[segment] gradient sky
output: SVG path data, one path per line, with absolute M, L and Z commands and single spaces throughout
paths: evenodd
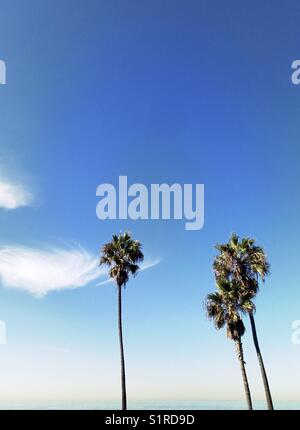
M 206 294 L 215 288 L 211 266 L 214 253 L 213 244 L 227 240 L 231 232 L 253 236 L 265 247 L 272 266 L 272 273 L 257 300 L 257 326 L 274 400 L 300 400 L 299 358 L 300 346 L 291 344 L 291 322 L 300 319 L 299 234 L 300 88 L 291 83 L 291 62 L 300 58 L 299 31 L 300 5 L 298 1 L 206 1 L 122 0 L 98 1 L 0 0 L 0 58 L 7 63 L 7 86 L 0 86 L 0 176 L 23 185 L 35 196 L 30 205 L 13 210 L 0 209 L 0 246 L 40 249 L 65 248 L 80 245 L 94 255 L 113 233 L 128 229 L 143 243 L 147 261 L 161 261 L 130 282 L 124 294 L 124 321 L 129 399 L 244 399 L 243 386 L 233 344 L 206 319 L 202 304 Z M 94 281 L 81 288 L 51 292 L 43 298 L 3 286 L 0 291 L 0 317 L 7 325 L 7 345 L 0 345 L 0 399 L 119 399 L 119 356 L 116 317 L 116 292 L 113 284 L 101 285 Z M 205 183 L 205 225 L 202 231 L 185 231 L 182 221 L 99 221 L 95 215 L 97 185 L 107 182 L 117 184 L 119 175 L 127 175 L 130 183 Z M 253 398 L 263 399 L 262 385 L 248 324 L 246 320 L 245 352 Z

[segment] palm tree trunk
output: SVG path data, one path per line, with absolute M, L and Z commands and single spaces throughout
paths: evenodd
M 237 353 L 240 364 L 245 392 L 247 404 L 249 410 L 252 410 L 252 403 L 249 385 L 246 372 L 244 359 L 242 343 L 240 339 L 235 340 L 236 349 Z
M 264 386 L 265 392 L 268 408 L 269 410 L 273 410 L 273 404 L 270 390 L 267 376 L 264 365 L 263 359 L 261 354 L 257 336 L 255 322 L 254 318 L 253 313 L 249 313 L 249 315 L 251 326 L 253 338 L 254 343 L 257 355 L 260 368 Z
M 120 346 L 121 368 L 121 376 L 122 398 L 122 410 L 126 410 L 127 408 L 126 388 L 125 369 L 125 365 L 124 350 L 123 343 L 122 322 L 122 286 L 118 286 L 118 320 L 119 340 Z

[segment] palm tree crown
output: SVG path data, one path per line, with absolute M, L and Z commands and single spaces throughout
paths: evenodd
M 102 253 L 100 261 L 100 265 L 104 264 L 109 267 L 109 276 L 115 280 L 118 286 L 125 286 L 129 279 L 130 275 L 135 275 L 139 269 L 138 263 L 142 262 L 144 258 L 141 248 L 143 247 L 140 242 L 133 239 L 131 233 L 125 232 L 118 235 L 113 235 L 112 241 L 106 244 L 102 248 Z
M 214 272 L 217 279 L 234 279 L 240 283 L 242 287 L 252 291 L 254 296 L 259 288 L 258 281 L 259 276 L 264 281 L 270 270 L 270 266 L 265 253 L 262 247 L 255 245 L 255 240 L 250 238 L 244 238 L 240 239 L 235 233 L 233 233 L 228 243 L 215 245 L 216 249 L 220 251 L 220 254 L 215 258 L 213 266 Z
M 253 307 L 250 297 L 246 293 L 241 296 L 238 287 L 234 281 L 222 280 L 218 280 L 217 285 L 218 291 L 210 294 L 207 296 L 206 307 L 208 317 L 213 320 L 217 329 L 222 329 L 226 324 L 227 333 L 227 337 L 233 340 L 241 339 L 245 332 L 245 328 L 239 312 L 243 312 Z

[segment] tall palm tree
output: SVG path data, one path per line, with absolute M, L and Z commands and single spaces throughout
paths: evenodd
M 249 385 L 246 372 L 242 342 L 241 339 L 245 332 L 245 327 L 239 313 L 237 304 L 239 297 L 237 290 L 231 282 L 226 280 L 219 280 L 217 286 L 219 291 L 208 295 L 206 302 L 206 308 L 208 317 L 213 320 L 216 328 L 221 329 L 226 325 L 227 337 L 235 342 L 236 350 L 241 370 L 247 405 L 249 410 L 252 410 L 252 403 Z
M 104 245 L 101 252 L 100 265 L 107 265 L 109 268 L 109 276 L 115 280 L 118 290 L 118 325 L 121 362 L 121 376 L 122 398 L 122 410 L 127 410 L 127 405 L 126 384 L 125 367 L 124 348 L 123 341 L 122 318 L 122 288 L 125 287 L 130 277 L 136 275 L 139 269 L 138 263 L 142 262 L 144 257 L 141 250 L 142 246 L 140 242 L 133 239 L 131 233 L 125 232 L 118 235 L 113 235 L 111 242 Z
M 224 279 L 233 280 L 240 285 L 240 291 L 242 295 L 245 292 L 250 294 L 252 299 L 254 299 L 259 289 L 259 280 L 265 281 L 266 276 L 269 274 L 270 266 L 263 248 L 255 244 L 255 240 L 250 238 L 241 238 L 233 233 L 228 243 L 219 245 L 216 245 L 216 249 L 221 253 L 215 258 L 213 266 L 216 279 Z M 263 381 L 267 403 L 269 410 L 273 410 L 273 403 L 271 393 L 267 376 L 258 340 L 254 316 L 255 308 L 253 304 L 247 311 L 249 316 L 254 344 L 256 351 Z

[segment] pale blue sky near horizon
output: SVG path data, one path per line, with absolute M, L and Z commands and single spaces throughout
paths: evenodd
M 113 233 L 128 229 L 142 242 L 147 260 L 160 259 L 160 263 L 142 272 L 129 283 L 124 294 L 124 326 L 129 399 L 229 399 L 244 399 L 243 386 L 233 344 L 206 319 L 202 304 L 206 294 L 215 288 L 211 267 L 215 243 L 226 241 L 232 231 L 254 237 L 266 249 L 271 265 L 271 273 L 257 300 L 257 326 L 274 400 L 300 400 L 299 356 L 300 346 L 292 343 L 291 322 L 300 319 L 300 294 L 298 270 L 299 240 L 300 87 L 291 84 L 291 62 L 300 58 L 298 22 L 300 15 L 300 4 L 295 1 L 238 2 L 204 1 L 96 1 L 0 0 L 0 58 L 7 63 L 7 85 L 0 87 L 0 174 L 25 184 L 35 197 L 32 206 L 9 211 L 0 209 L 0 246 L 63 247 L 79 244 L 95 255 Z M 86 287 L 55 292 L 38 299 L 26 292 L 2 287 L 0 291 L 0 319 L 6 322 L 8 343 L 0 346 L 0 399 L 119 399 L 119 357 L 116 318 L 116 291 L 112 284 L 98 286 L 94 280 Z M 96 187 L 105 182 L 116 184 L 120 175 L 127 175 L 129 183 L 205 183 L 205 225 L 202 231 L 185 231 L 183 221 L 99 221 L 96 217 Z M 249 325 L 246 320 L 245 352 L 253 398 L 263 399 L 263 389 L 251 338 Z

